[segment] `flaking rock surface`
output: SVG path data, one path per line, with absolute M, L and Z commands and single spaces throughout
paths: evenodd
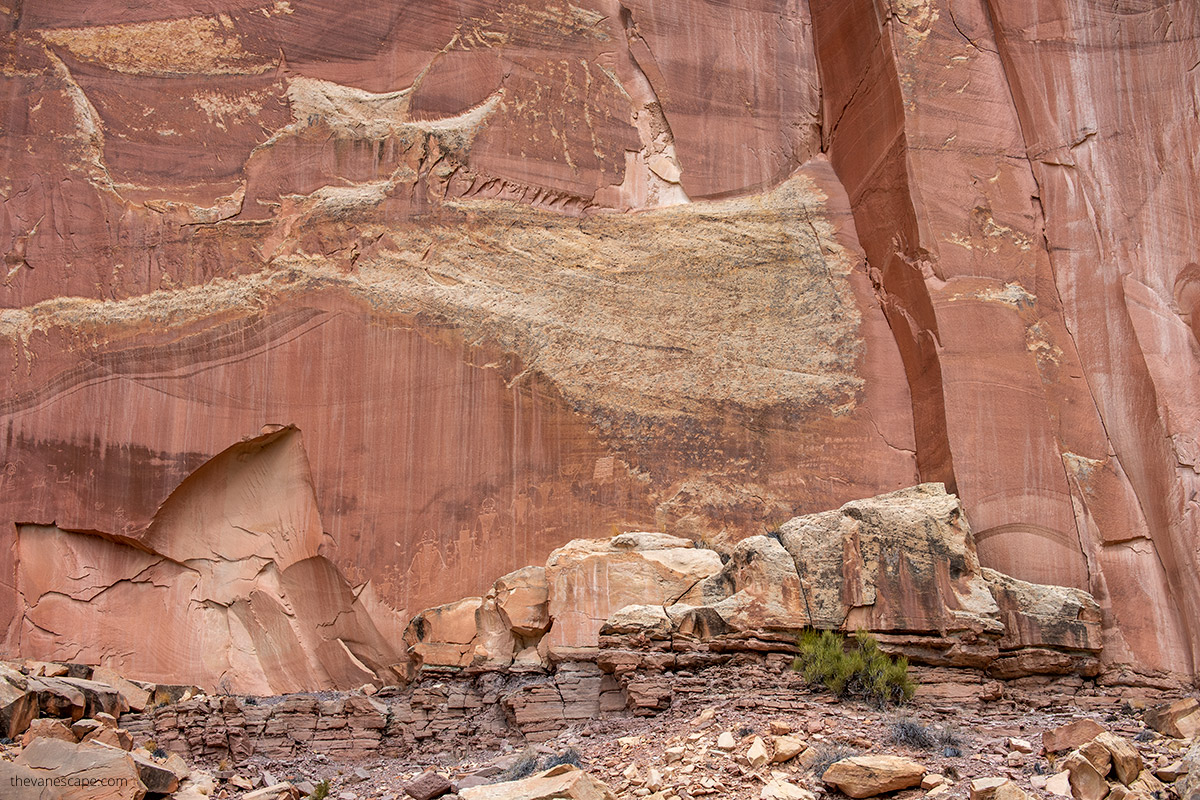
M 981 568 L 1012 577 L 997 599 L 1078 611 L 1069 595 L 1033 598 L 1022 585 L 1079 588 L 1099 604 L 1072 634 L 1105 661 L 1194 675 L 1200 613 L 1200 343 L 1200 216 L 1195 208 L 1200 10 L 1194 3 L 948 0 L 785 2 L 375 3 L 368 0 L 214 0 L 205 4 L 29 0 L 0 10 L 0 195 L 0 370 L 0 614 L 6 655 L 104 660 L 163 679 L 243 673 L 272 688 L 335 685 L 385 668 L 414 613 L 493 591 L 495 577 L 537 563 L 570 540 L 648 528 L 725 547 L 791 519 L 923 482 L 942 482 L 963 501 Z M 219 639 L 176 662 L 137 639 L 137 615 L 164 612 L 212 615 Z M 333 604 L 308 610 L 285 584 L 299 570 L 317 570 Z M 99 652 L 81 620 L 131 626 L 130 653 Z M 1028 642 L 1046 625 L 1035 613 L 1017 622 Z M 102 582 L 65 564 L 106 563 Z M 254 604 L 284 597 L 282 618 Z

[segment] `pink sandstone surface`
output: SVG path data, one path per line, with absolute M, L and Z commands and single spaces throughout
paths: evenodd
M 538 563 L 569 540 L 649 528 L 725 546 L 791 518 L 926 481 L 943 482 L 963 500 L 983 566 L 1027 582 L 1087 589 L 1101 605 L 1105 661 L 1195 675 L 1200 619 L 1200 322 L 1200 215 L 1194 206 L 1200 126 L 1200 7 L 1184 2 L 909 0 L 786 2 L 375 3 L 368 0 L 213 0 L 148 4 L 126 0 L 27 0 L 0 11 L 1 252 L 0 313 L 0 614 L 4 655 L 100 661 L 152 680 L 232 679 L 253 690 L 341 685 L 386 669 L 409 619 L 420 610 L 487 593 L 498 576 Z M 103 649 L 80 623 L 79 602 L 105 607 L 128 650 Z M 156 616 L 171 622 L 159 641 L 144 626 Z

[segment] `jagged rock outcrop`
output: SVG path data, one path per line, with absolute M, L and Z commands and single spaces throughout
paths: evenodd
M 1106 662 L 1194 675 L 1200 615 L 1200 379 L 1197 167 L 1194 77 L 1200 54 L 1200 14 L 1193 4 L 1033 0 L 870 0 L 713 6 L 679 2 L 381 4 L 365 0 L 214 0 L 203 5 L 27 1 L 0 9 L 2 116 L 0 335 L 0 612 L 4 654 L 40 657 L 101 646 L 30 628 L 22 580 L 64 577 L 39 560 L 128 546 L 126 568 L 143 561 L 160 507 L 200 469 L 267 423 L 304 429 L 327 561 L 341 575 L 393 643 L 417 610 L 487 594 L 491 582 L 584 535 L 652 527 L 726 547 L 790 518 L 918 483 L 943 482 L 961 499 L 975 529 L 979 564 L 1025 582 L 1082 589 L 1096 599 Z M 796 611 L 783 591 L 769 597 L 730 596 L 726 610 L 757 601 L 782 621 Z M 315 680 L 350 663 L 332 647 L 305 656 Z M 97 588 L 68 581 L 68 596 L 39 612 L 46 621 Z M 290 501 L 268 495 L 262 511 L 286 518 Z M 130 579 L 98 603 L 154 581 Z
M 402 660 L 393 642 L 380 633 L 376 618 L 386 627 L 387 617 L 365 600 L 370 587 L 352 585 L 322 553 L 327 541 L 317 508 L 300 432 L 284 427 L 238 443 L 202 466 L 167 498 L 141 538 L 121 538 L 40 525 L 21 525 L 16 542 L 19 613 L 14 625 L 20 648 L 60 660 L 104 665 L 144 680 L 170 682 L 185 676 L 206 687 L 249 693 L 274 693 L 326 687 L 352 688 L 367 682 L 393 682 L 399 678 L 390 667 Z M 104 683 L 49 677 L 29 680 L 48 686 L 61 682 L 84 692 L 90 710 L 95 692 L 119 693 Z
M 958 500 L 938 484 L 929 484 L 844 505 L 840 510 L 794 519 L 780 527 L 780 539 L 795 563 L 810 611 L 811 626 L 818 628 L 866 629 L 884 634 L 883 642 L 895 640 L 898 647 L 929 662 L 981 666 L 997 656 L 996 641 L 1003 631 L 997 606 L 982 575 L 970 529 Z
M 754 536 L 741 541 L 724 561 L 715 553 L 662 533 L 625 533 L 608 540 L 576 540 L 551 554 L 543 575 L 530 569 L 500 579 L 487 598 L 471 598 L 425 611 L 409 626 L 409 653 L 416 667 L 551 670 L 561 661 L 578 671 L 580 662 L 593 662 L 620 681 L 638 670 L 685 669 L 726 662 L 732 653 L 792 653 L 801 628 L 868 630 L 888 649 L 922 664 L 982 669 L 999 678 L 1062 674 L 1096 675 L 1102 648 L 1099 604 L 1083 590 L 1027 583 L 979 566 L 970 527 L 957 499 L 938 484 L 927 484 L 847 504 L 838 510 L 789 520 L 772 536 Z M 505 619 L 527 616 L 546 621 L 531 639 L 500 622 L 494 599 L 522 578 L 535 580 L 528 612 L 517 611 L 510 593 Z M 670 691 L 625 685 L 621 687 L 633 707 L 655 709 L 670 701 Z M 547 691 L 552 702 L 562 696 L 562 686 Z
M 1094 598 L 1086 592 L 1068 587 L 1031 584 L 985 568 L 982 574 L 999 605 L 1005 632 L 999 643 L 1002 656 L 988 666 L 989 673 L 1002 678 L 1031 673 L 1075 673 L 1094 675 L 1101 669 L 1098 658 L 1103 646 L 1100 609 Z

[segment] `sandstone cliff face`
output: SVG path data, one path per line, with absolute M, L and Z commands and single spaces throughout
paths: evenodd
M 0 358 L 8 380 L 0 404 L 0 605 L 9 653 L 104 658 L 71 622 L 80 605 L 118 595 L 63 572 L 74 552 L 136 570 L 148 559 L 275 564 L 281 574 L 315 558 L 399 644 L 404 622 L 420 609 L 487 593 L 495 576 L 536 563 L 570 539 L 646 527 L 727 544 L 796 516 L 932 479 L 958 491 L 976 534 L 979 564 L 1026 582 L 1087 589 L 1101 605 L 1105 659 L 1193 674 L 1200 593 L 1196 495 L 1200 433 L 1196 168 L 1200 12 L 1193 4 L 864 0 L 841 3 L 407 3 L 217 0 L 203 4 L 29 0 L 0 12 L 3 185 Z M 289 470 L 264 476 L 255 501 L 288 544 L 263 555 L 245 543 L 234 514 L 163 519 L 181 489 L 235 477 L 223 453 L 267 424 L 295 424 L 303 431 L 313 506 L 301 528 Z M 112 582 L 157 596 L 180 583 L 116 571 Z M 261 676 L 270 686 L 336 682 L 329 667 L 311 667 L 305 678 Z M 171 603 L 235 603 L 200 587 Z M 212 553 L 181 558 L 165 543 L 191 539 Z M 44 591 L 59 581 L 70 590 L 42 608 Z
M 371 603 L 371 585 L 355 588 L 321 553 L 326 543 L 299 432 L 288 427 L 236 444 L 200 468 L 166 499 L 140 541 L 39 525 L 19 525 L 15 549 L 16 585 L 22 606 L 12 624 L 20 649 L 79 663 L 102 663 L 131 674 L 170 682 L 186 664 L 198 684 L 243 692 L 279 693 L 320 686 L 353 688 L 365 682 L 396 681 L 390 666 L 399 662 L 395 640 L 387 636 L 389 616 Z

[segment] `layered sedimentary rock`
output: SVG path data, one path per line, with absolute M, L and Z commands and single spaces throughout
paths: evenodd
M 159 548 L 162 508 L 234 445 L 273 423 L 302 429 L 317 517 L 300 550 L 335 572 L 395 648 L 416 611 L 476 596 L 489 610 L 500 660 L 527 648 L 542 629 L 506 623 L 491 582 L 577 538 L 650 527 L 726 549 L 787 519 L 929 480 L 958 493 L 976 535 L 979 565 L 1032 584 L 1069 586 L 1094 595 L 1104 659 L 1149 669 L 1194 673 L 1200 596 L 1195 495 L 1200 434 L 1196 182 L 1195 65 L 1200 59 L 1200 14 L 1192 4 L 866 0 L 838 3 L 412 3 L 214 0 L 203 5 L 28 1 L 0 11 L 2 116 L 0 366 L 9 377 L 0 400 L 0 606 L 8 655 L 101 654 L 77 627 L 31 628 L 46 578 L 67 587 L 64 609 L 131 590 L 61 574 L 52 559 L 78 552 L 131 569 Z M 244 550 L 241 532 L 182 521 L 220 561 Z M 290 494 L 262 491 L 262 516 L 290 519 Z M 785 618 L 793 598 L 787 582 L 765 602 Z M 323 685 L 330 671 L 312 666 L 305 677 Z
M 920 664 L 979 669 L 1002 679 L 1043 674 L 1097 674 L 1103 645 L 1098 604 L 1086 591 L 1028 583 L 980 566 L 972 534 L 959 501 L 939 484 L 927 484 L 843 505 L 842 509 L 790 519 L 775 533 L 744 538 L 726 559 L 679 538 L 653 533 L 624 533 L 610 539 L 573 541 L 551 553 L 544 569 L 524 570 L 498 580 L 486 598 L 474 597 L 426 610 L 411 623 L 405 638 L 415 671 L 432 667 L 484 671 L 580 669 L 579 662 L 594 662 L 619 677 L 636 669 L 664 670 L 724 662 L 736 652 L 794 653 L 797 632 L 805 628 L 871 632 L 888 651 L 904 654 Z M 538 627 L 522 634 L 512 619 L 538 619 Z M 508 596 L 503 618 L 497 611 L 497 596 Z M 510 586 L 525 584 L 522 595 L 506 594 Z

